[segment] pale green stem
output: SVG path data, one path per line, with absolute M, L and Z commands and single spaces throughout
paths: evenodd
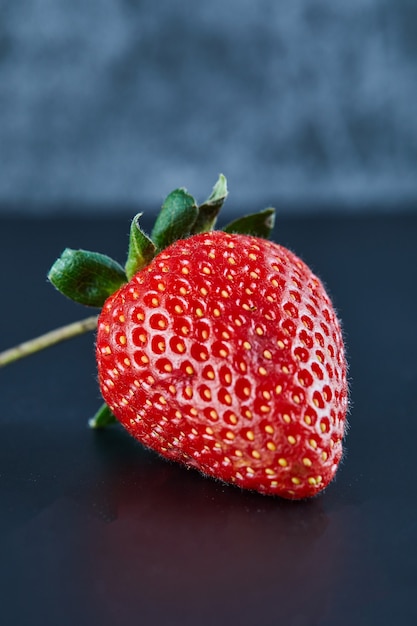
M 13 348 L 7 350 L 0 353 L 0 368 L 12 362 L 30 355 L 63 341 L 93 330 L 97 327 L 98 316 L 93 316 L 56 329 L 38 337 L 18 345 Z

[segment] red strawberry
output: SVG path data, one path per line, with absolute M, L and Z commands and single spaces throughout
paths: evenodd
M 124 267 L 105 255 L 87 251 L 66 249 L 53 265 L 47 277 L 64 295 L 89 306 L 104 306 L 99 317 L 96 350 L 100 387 L 106 403 L 89 422 L 92 427 L 103 427 L 117 418 L 136 439 L 163 455 L 223 481 L 260 492 L 295 499 L 315 495 L 330 483 L 340 463 L 347 407 L 346 363 L 340 327 L 331 303 L 320 281 L 300 259 L 284 247 L 265 241 L 273 225 L 273 208 L 232 221 L 223 232 L 212 230 L 228 191 L 225 177 L 221 174 L 210 196 L 201 206 L 183 189 L 175 190 L 166 198 L 149 238 L 139 226 L 140 213 L 132 220 L 127 259 Z M 0 354 L 0 367 L 32 352 L 95 327 L 98 318 L 92 316 Z
M 213 231 L 175 242 L 160 253 L 144 268 L 106 300 L 99 319 L 97 341 L 97 358 L 100 386 L 104 399 L 115 415 L 133 436 L 165 457 L 196 468 L 206 474 L 241 487 L 293 499 L 313 496 L 327 486 L 334 476 L 341 458 L 347 403 L 346 365 L 341 330 L 331 303 L 320 281 L 300 259 L 285 248 L 257 237 Z

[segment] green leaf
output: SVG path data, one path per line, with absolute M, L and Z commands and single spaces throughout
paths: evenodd
M 55 262 L 48 273 L 48 278 L 58 291 L 74 301 L 88 306 L 101 307 L 107 298 L 117 290 L 127 279 L 125 272 L 119 264 L 106 255 L 83 250 L 74 250 L 67 248 Z
M 130 280 L 134 274 L 150 263 L 150 261 L 155 257 L 156 247 L 152 240 L 143 232 L 139 225 L 139 220 L 143 213 L 138 213 L 133 219 L 131 224 L 130 233 L 128 255 L 125 267 L 125 271 L 128 279 Z
M 268 208 L 257 213 L 244 216 L 235 220 L 224 227 L 222 231 L 229 233 L 244 234 L 256 236 L 262 238 L 268 238 L 274 226 L 275 220 L 275 208 Z
M 185 189 L 177 189 L 170 193 L 167 197 L 156 220 L 151 236 L 159 251 L 163 249 L 178 239 L 182 239 L 190 235 L 198 214 L 198 211 L 195 199 L 187 193 Z
M 227 183 L 226 177 L 221 173 L 215 185 L 209 198 L 202 204 L 198 208 L 198 213 L 196 221 L 192 229 L 192 234 L 196 234 L 211 231 L 214 227 L 219 212 L 228 194 Z
M 92 428 L 97 429 L 106 427 L 117 422 L 118 421 L 106 403 L 104 403 L 98 410 L 94 416 L 89 420 L 88 425 Z

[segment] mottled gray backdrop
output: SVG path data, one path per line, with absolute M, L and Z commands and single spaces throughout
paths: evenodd
M 202 201 L 221 171 L 229 178 L 230 207 L 277 203 L 284 207 L 315 210 L 321 207 L 358 210 L 382 207 L 417 207 L 417 0 L 170 0 L 0 0 L 0 208 L 32 212 L 112 210 L 116 207 L 156 206 L 173 187 L 185 186 Z

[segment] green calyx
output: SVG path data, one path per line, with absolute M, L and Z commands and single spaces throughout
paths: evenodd
M 67 248 L 55 262 L 48 273 L 48 279 L 61 293 L 78 303 L 94 307 L 101 307 L 106 299 L 119 288 L 127 279 L 124 269 L 116 261 L 105 255 L 83 250 L 75 250 Z
M 129 281 L 133 276 L 133 275 L 142 269 L 152 261 L 156 253 L 156 245 L 143 231 L 139 225 L 139 220 L 142 215 L 140 212 L 133 219 L 131 223 L 128 253 L 125 268 L 126 277 Z
M 219 213 L 228 194 L 226 177 L 221 174 L 206 201 L 199 205 L 195 199 L 183 188 L 176 189 L 167 196 L 157 217 L 150 236 L 142 230 L 139 223 L 142 213 L 136 214 L 131 223 L 127 257 L 124 267 L 106 255 L 90 251 L 66 249 L 53 265 L 48 274 L 48 278 L 58 291 L 78 303 L 94 307 L 102 307 L 106 299 L 132 278 L 139 271 L 148 265 L 159 252 L 176 241 L 197 234 L 213 230 Z M 227 233 L 248 234 L 265 238 L 269 236 L 274 224 L 275 209 L 269 208 L 260 212 L 239 218 L 226 225 L 223 229 Z
M 98 410 L 94 416 L 90 419 L 88 423 L 91 428 L 95 429 L 99 429 L 104 428 L 117 422 L 116 418 L 106 403 L 104 403 Z
M 198 215 L 198 207 L 195 200 L 186 190 L 181 188 L 170 193 L 163 204 L 151 234 L 151 238 L 155 242 L 156 248 L 160 251 L 176 241 L 190 235 L 192 227 L 196 220 Z
M 274 226 L 275 220 L 275 208 L 268 208 L 260 212 L 244 216 L 233 221 L 223 228 L 225 232 L 237 234 L 248 234 L 262 238 L 268 238 Z
M 192 235 L 211 231 L 214 227 L 219 213 L 228 194 L 227 183 L 225 176 L 221 174 L 210 195 L 206 201 L 198 207 L 198 213 L 192 227 L 191 233 Z

